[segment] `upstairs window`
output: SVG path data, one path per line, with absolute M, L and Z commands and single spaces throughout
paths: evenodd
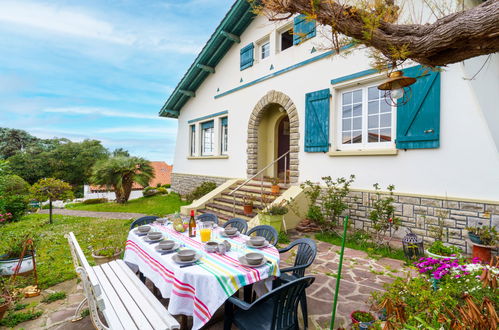
M 221 123 L 220 146 L 221 154 L 225 156 L 228 152 L 228 118 L 226 117 L 221 119 Z
M 195 156 L 196 154 L 196 129 L 195 125 L 190 125 L 190 156 Z
M 211 121 L 205 122 L 201 124 L 201 154 L 202 156 L 206 156 L 213 155 L 214 153 L 214 122 L 212 119 Z
M 280 38 L 281 51 L 283 51 L 293 46 L 293 29 L 291 28 L 281 33 Z
M 260 57 L 262 60 L 269 57 L 270 55 L 270 43 L 271 42 L 267 41 L 263 43 L 262 43 L 260 47 Z

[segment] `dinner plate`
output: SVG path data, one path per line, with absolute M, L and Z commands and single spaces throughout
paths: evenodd
M 153 243 L 157 243 L 163 240 L 164 238 L 163 236 L 158 239 L 153 240 L 148 238 L 146 237 L 148 236 L 144 237 L 144 241 L 151 244 Z
M 253 265 L 248 263 L 245 256 L 240 256 L 238 259 L 242 265 L 249 267 L 254 268 L 260 267 L 266 264 L 267 262 L 267 260 L 264 256 L 262 262 L 259 264 Z
M 252 244 L 250 240 L 248 240 L 247 242 L 246 240 L 246 245 L 251 248 L 262 249 L 260 248 L 265 248 L 271 245 L 267 240 L 265 240 L 263 245 L 257 246 Z
M 168 250 L 162 249 L 161 250 L 159 245 L 155 247 L 155 250 L 159 253 L 163 255 L 163 254 L 167 254 L 172 253 L 177 251 L 180 246 L 180 244 L 178 243 L 174 243 L 176 244 L 172 247 L 173 248 Z
M 139 232 L 137 227 L 135 230 L 134 228 L 134 233 L 139 236 L 145 236 L 147 235 L 149 231 L 144 233 Z
M 223 232 L 225 231 L 221 231 L 220 234 L 223 237 L 229 237 L 227 238 L 235 237 L 240 235 L 240 233 L 238 230 L 235 234 L 231 235 L 228 235 Z
M 182 265 L 187 264 L 193 263 L 197 261 L 201 258 L 201 254 L 200 253 L 196 253 L 193 259 L 192 259 L 188 261 L 181 261 L 177 254 L 175 254 L 172 256 L 172 260 L 178 264 Z

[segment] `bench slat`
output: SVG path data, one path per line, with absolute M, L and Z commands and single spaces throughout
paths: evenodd
M 101 268 L 97 266 L 93 268 L 98 279 L 102 287 L 102 291 L 104 292 L 108 299 L 105 299 L 106 308 L 103 312 L 107 321 L 112 322 L 114 318 L 111 314 L 115 312 L 118 318 L 125 329 L 138 329 L 125 307 Z M 113 324 L 109 324 L 109 327 L 114 330 L 117 325 Z M 113 311 L 108 311 L 111 307 Z M 112 318 L 108 318 L 108 313 L 109 315 Z
M 114 270 L 115 273 L 138 303 L 140 308 L 144 311 L 143 305 L 148 312 L 154 312 L 155 317 L 160 317 L 167 326 L 167 329 L 180 329 L 180 325 L 177 321 L 160 302 L 144 285 L 130 269 L 122 259 L 109 263 L 110 267 Z M 140 293 L 140 298 L 138 298 L 138 293 Z M 145 314 L 149 319 L 149 314 Z
M 111 268 L 109 264 L 106 263 L 99 266 L 102 270 L 113 287 L 116 293 L 123 304 L 127 310 L 130 316 L 139 329 L 144 330 L 153 330 L 153 327 L 138 305 L 138 303 L 136 300 L 137 297 L 131 295 L 121 281 L 121 279 L 117 277 L 113 270 Z M 158 329 L 163 329 L 167 326 L 162 322 L 160 320 L 161 324 Z M 143 290 L 148 290 L 148 288 L 144 286 Z

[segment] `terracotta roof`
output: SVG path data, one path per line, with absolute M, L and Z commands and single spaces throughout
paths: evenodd
M 159 184 L 163 185 L 167 184 L 171 184 L 171 174 L 173 169 L 173 165 L 169 165 L 165 162 L 159 161 L 151 161 L 150 163 L 154 170 L 155 177 L 149 182 L 149 186 L 155 187 Z M 105 186 L 90 185 L 90 190 L 93 192 L 98 192 L 111 191 L 114 190 L 110 187 L 109 189 Z M 132 190 L 141 190 L 144 188 L 140 185 L 135 182 L 132 186 Z

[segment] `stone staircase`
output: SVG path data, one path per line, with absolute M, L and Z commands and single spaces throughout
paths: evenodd
M 229 194 L 246 180 L 239 180 L 223 191 L 218 195 L 205 204 L 205 208 L 197 210 L 197 214 L 210 213 L 217 215 L 219 219 L 222 223 L 234 217 L 240 218 L 249 221 L 255 217 L 259 211 L 264 207 L 261 202 L 261 195 L 268 202 L 272 201 L 284 193 L 289 188 L 290 184 L 279 183 L 280 189 L 279 194 L 271 194 L 271 182 L 267 179 L 254 179 L 249 182 L 232 195 Z M 249 214 L 245 214 L 243 208 L 243 201 L 245 196 L 250 195 L 254 198 L 253 206 L 253 213 Z M 235 201 L 235 209 L 234 206 L 234 199 Z

